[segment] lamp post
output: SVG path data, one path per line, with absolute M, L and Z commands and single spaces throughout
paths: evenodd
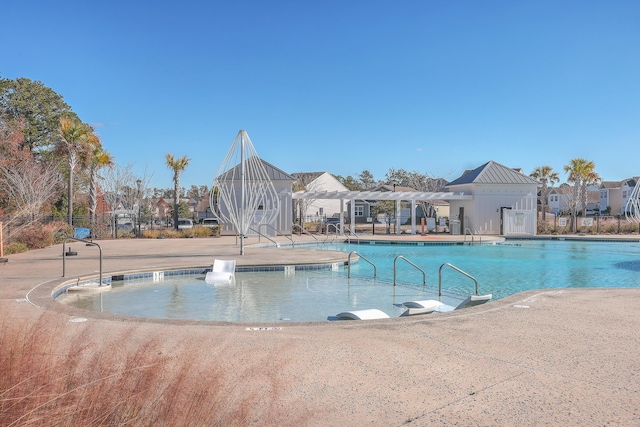
M 140 216 L 141 210 L 141 202 L 142 196 L 141 198 L 142 193 L 141 188 L 142 181 L 139 179 L 136 181 L 138 193 L 138 217 L 137 215 L 138 223 L 138 237 L 142 236 L 141 235 L 141 220 Z

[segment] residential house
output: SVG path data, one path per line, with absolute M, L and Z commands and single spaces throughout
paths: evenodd
M 627 212 L 631 212 L 632 209 L 630 201 L 637 183 L 640 179 L 640 177 L 634 177 L 632 178 L 628 178 L 621 181 L 603 181 L 599 187 L 600 203 L 600 210 L 606 212 L 611 215 L 623 215 Z
M 568 214 L 571 211 L 572 201 L 575 196 L 574 193 L 574 186 L 565 184 L 551 189 L 547 197 L 547 203 L 550 212 L 556 215 Z M 601 200 L 601 191 L 595 186 L 592 185 L 587 187 L 587 204 L 586 208 L 587 214 L 594 214 L 600 212 Z M 576 206 L 578 211 L 582 212 L 582 202 L 578 200 Z
M 171 208 L 168 202 L 167 203 L 163 196 L 158 198 L 153 198 L 151 202 L 151 213 L 157 224 L 166 223 L 170 221 L 169 215 L 170 215 Z
M 306 199 L 297 201 L 295 217 L 303 218 L 303 222 L 317 222 L 325 219 L 328 217 L 339 217 L 345 214 L 341 205 L 341 201 L 334 199 Z M 291 174 L 297 180 L 294 186 L 305 191 L 316 192 L 349 191 L 337 178 L 327 172 L 299 172 Z

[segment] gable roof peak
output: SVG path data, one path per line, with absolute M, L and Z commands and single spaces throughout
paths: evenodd
M 510 168 L 491 160 L 484 164 L 473 170 L 467 171 L 458 178 L 447 185 L 447 187 L 455 185 L 470 184 L 516 184 L 539 185 L 538 181 L 526 175 L 518 168 Z

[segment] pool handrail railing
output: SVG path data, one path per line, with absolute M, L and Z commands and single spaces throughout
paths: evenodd
M 351 262 L 351 258 L 352 254 L 356 254 L 360 258 L 368 263 L 373 266 L 374 270 L 374 278 L 377 277 L 377 268 L 374 263 L 362 255 L 355 251 L 353 251 L 348 254 L 347 266 L 348 268 L 348 278 L 350 278 Z
M 102 250 L 101 246 L 97 243 L 83 239 L 79 238 L 71 237 L 67 237 L 63 242 L 63 268 L 62 277 L 65 277 L 66 271 L 66 260 L 67 256 L 65 252 L 66 245 L 67 241 L 72 240 L 85 243 L 87 247 L 88 246 L 97 246 L 99 250 L 99 286 L 102 286 Z
M 394 258 L 393 279 L 393 285 L 396 286 L 396 270 L 397 272 L 396 264 L 398 259 L 402 259 L 409 264 L 420 271 L 422 273 L 423 277 L 423 286 L 426 286 L 426 274 L 424 270 L 409 260 L 405 257 L 401 255 L 399 255 Z
M 440 266 L 438 274 L 438 292 L 439 296 L 442 296 L 442 269 L 446 266 L 451 268 L 456 271 L 473 280 L 475 284 L 475 295 L 478 295 L 478 281 L 471 275 L 462 270 L 455 266 L 449 263 L 445 263 Z
M 302 226 L 298 224 L 294 223 L 292 224 L 294 231 L 296 227 L 297 229 L 298 227 L 301 231 L 301 233 L 303 233 L 312 237 L 316 242 L 318 244 L 320 243 L 317 238 Z

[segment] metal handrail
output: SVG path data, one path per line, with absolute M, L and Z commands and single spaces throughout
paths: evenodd
M 251 227 L 248 228 L 248 229 L 255 232 L 260 236 L 263 236 L 269 240 L 273 243 L 274 243 L 276 247 L 279 247 L 279 244 L 274 240 L 267 236 L 262 234 L 260 231 L 256 230 Z
M 343 233 L 347 239 L 350 244 L 350 236 L 352 233 L 354 237 L 355 236 L 358 245 L 360 244 L 360 240 L 356 233 L 349 230 L 349 232 L 348 233 L 344 232 Z
M 282 231 L 277 229 L 269 224 L 262 223 L 264 224 L 259 224 L 258 228 L 259 231 L 262 226 L 263 227 L 268 227 L 275 231 L 277 236 L 279 234 L 285 237 L 291 241 L 292 246 L 296 245 L 295 244 L 292 238 L 283 233 Z M 260 241 L 260 236 L 263 235 L 260 231 L 259 232 L 258 230 L 259 238 L 259 243 Z M 267 237 L 266 235 L 263 236 Z
M 447 266 L 451 268 L 469 278 L 473 280 L 475 284 L 475 294 L 478 295 L 478 282 L 474 277 L 462 270 L 449 263 L 445 263 L 440 266 L 438 274 L 438 282 L 439 296 L 442 296 L 442 271 L 443 267 Z
M 65 253 L 66 243 L 68 240 L 72 240 L 85 243 L 88 246 L 97 246 L 99 250 L 99 286 L 102 286 L 102 250 L 101 246 L 97 243 L 82 239 L 71 237 L 67 237 L 63 242 L 63 268 L 62 277 L 65 277 L 66 269 L 66 259 L 67 257 Z
M 482 245 L 482 238 L 480 232 L 478 230 L 474 228 L 474 230 L 477 234 L 479 238 L 479 244 Z
M 372 265 L 374 269 L 374 278 L 377 277 L 377 269 L 374 263 L 362 255 L 355 251 L 349 252 L 347 264 L 348 266 L 348 278 L 350 278 L 351 260 L 352 253 L 357 255 L 362 259 Z
M 474 237 L 472 231 L 469 229 L 471 228 L 466 227 L 464 230 L 464 238 L 463 243 L 466 243 L 467 233 L 471 235 L 471 241 L 470 245 L 473 245 L 474 243 Z
M 463 243 L 467 242 L 466 241 L 467 232 L 468 230 L 468 234 L 472 236 L 471 237 L 472 241 L 471 241 L 470 245 L 474 245 L 474 234 L 471 230 L 471 229 L 467 227 L 464 232 L 464 238 Z M 479 238 L 479 244 L 482 244 L 481 236 L 477 229 L 474 229 L 477 234 Z
M 293 223 L 294 230 L 296 226 L 297 227 L 301 230 L 301 232 L 312 237 L 316 242 L 317 243 L 319 243 L 318 239 L 312 234 L 303 227 L 298 224 Z
M 332 241 L 336 239 L 338 235 L 338 227 L 334 224 L 329 223 L 331 224 L 326 224 L 326 234 L 325 232 L 326 237 L 323 243 L 326 243 L 329 238 L 329 227 L 332 226 L 333 226 L 336 231 L 335 232 L 335 236 L 336 236 Z
M 398 259 L 402 259 L 417 269 L 422 273 L 423 277 L 423 286 L 426 286 L 426 274 L 423 269 L 418 266 L 403 256 L 399 255 L 394 258 L 394 266 L 393 283 L 395 287 L 396 285 L 396 264 Z

